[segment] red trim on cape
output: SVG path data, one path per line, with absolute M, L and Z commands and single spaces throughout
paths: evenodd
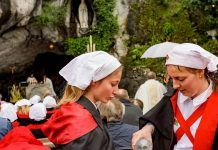
M 195 135 L 195 139 L 194 143 L 193 150 L 211 150 L 214 140 L 215 135 L 217 131 L 218 119 L 218 113 L 217 109 L 218 103 L 218 94 L 214 92 L 210 95 L 210 96 L 208 100 L 207 105 L 206 107 L 200 123 Z
M 200 117 L 202 116 L 206 106 L 207 102 L 206 100 L 203 104 L 202 104 L 185 120 L 179 108 L 178 109 L 177 101 L 174 99 L 172 99 L 171 102 L 173 103 L 173 107 L 177 107 L 173 109 L 175 110 L 174 114 L 176 118 L 180 125 L 181 126 L 177 129 L 176 134 L 177 140 L 178 142 L 185 133 L 186 135 L 193 144 L 194 142 L 194 138 L 190 130 L 190 128 L 199 118 Z
M 19 126 L 20 123 L 17 121 L 16 121 L 12 122 L 12 124 L 13 128 Z
M 56 110 L 47 110 L 47 114 L 51 114 L 55 113 Z
M 213 92 L 209 97 L 207 101 L 206 107 L 202 116 L 202 118 L 196 132 L 194 139 L 193 150 L 208 150 L 212 149 L 212 147 L 214 140 L 215 135 L 217 130 L 218 120 L 218 113 L 217 109 L 218 103 L 218 97 L 217 93 Z M 173 107 L 173 111 L 175 112 L 176 106 L 177 103 L 176 103 L 178 95 L 178 91 L 172 98 L 171 96 L 171 102 Z
M 0 149 L 3 150 L 10 150 L 14 149 L 19 150 L 27 149 L 36 150 L 47 150 L 50 148 L 45 147 L 41 142 L 36 139 L 28 128 L 23 126 L 19 126 L 21 127 L 16 127 L 14 128 L 6 134 L 2 140 L 0 140 Z
M 66 144 L 88 133 L 93 130 L 97 127 L 97 124 L 94 119 L 90 112 L 81 105 L 77 103 L 73 102 L 69 102 L 69 103 L 62 105 L 60 109 L 56 110 L 55 112 L 47 122 L 41 128 L 44 134 L 52 142 L 56 144 Z
M 25 119 L 29 119 L 29 115 L 21 114 L 17 113 L 17 117 L 20 118 Z
M 44 123 L 40 124 L 31 124 L 27 125 L 27 128 L 31 130 L 37 129 L 41 129 L 44 125 Z

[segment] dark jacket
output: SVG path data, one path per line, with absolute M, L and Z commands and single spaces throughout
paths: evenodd
M 113 140 L 114 145 L 115 145 L 116 150 L 128 150 L 132 149 L 131 144 L 132 134 L 137 131 L 139 130 L 138 126 L 135 126 L 123 123 L 124 122 L 117 121 L 119 122 L 108 122 L 108 131 L 110 134 Z
M 174 145 L 176 144 L 176 140 L 173 129 L 174 119 L 174 115 L 172 105 L 170 100 L 171 96 L 173 96 L 175 92 L 169 91 L 171 92 L 167 92 L 160 102 L 153 108 L 143 116 L 141 117 L 139 121 L 140 129 L 147 123 L 149 122 L 153 124 L 155 126 L 155 130 L 153 134 L 153 150 L 168 150 L 173 149 Z M 218 150 L 218 133 L 216 129 L 216 134 L 214 139 L 213 150 Z
M 46 138 L 46 137 L 43 133 L 41 129 L 41 128 L 44 124 L 44 122 L 45 124 L 47 120 L 45 119 L 40 121 L 36 121 L 32 119 L 31 120 L 31 124 L 30 124 L 26 127 L 29 128 L 32 133 L 33 134 L 35 138 Z
M 57 149 L 60 150 L 115 150 L 114 146 L 105 126 L 104 126 L 100 116 L 100 114 L 99 112 L 95 107 L 87 98 L 83 97 L 76 102 L 78 103 L 86 108 L 91 114 L 98 125 L 95 129 L 81 137 L 74 140 L 67 144 L 59 146 Z
M 130 102 L 129 100 L 122 99 L 120 100 L 125 106 L 125 113 L 123 118 L 123 122 L 127 124 L 138 126 L 139 124 L 139 117 L 141 117 L 143 115 L 142 110 Z

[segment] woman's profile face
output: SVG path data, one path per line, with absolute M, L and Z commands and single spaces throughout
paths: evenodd
M 184 67 L 180 67 L 172 65 L 168 65 L 167 68 L 168 75 L 172 78 L 173 82 L 173 87 L 174 89 L 178 89 L 184 96 L 189 96 L 187 97 L 193 98 L 199 95 L 201 91 L 203 85 L 202 84 L 202 80 L 200 76 L 200 73 L 196 72 L 191 72 L 187 69 Z
M 119 69 L 107 77 L 102 80 L 95 82 L 92 86 L 92 90 L 95 102 L 98 101 L 102 101 L 100 102 L 106 103 L 110 100 L 115 97 L 115 93 L 116 93 L 118 89 L 118 85 L 120 81 L 122 73 L 122 71 L 123 70 Z

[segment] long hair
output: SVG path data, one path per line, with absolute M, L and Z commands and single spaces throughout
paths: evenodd
M 218 70 L 217 70 L 213 72 L 208 72 L 207 75 L 213 82 L 214 84 L 213 83 L 214 92 L 215 90 L 218 94 Z
M 24 115 L 28 115 L 29 114 L 30 106 L 25 105 L 23 106 L 18 106 L 17 111 L 18 114 Z
M 65 88 L 64 94 L 63 96 L 58 104 L 59 105 L 61 105 L 72 101 L 76 101 L 80 99 L 79 98 L 83 95 L 85 91 L 78 88 L 79 87 L 72 86 L 68 84 L 67 84 Z

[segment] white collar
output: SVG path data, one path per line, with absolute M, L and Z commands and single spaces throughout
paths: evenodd
M 193 101 L 193 105 L 195 106 L 199 106 L 200 104 L 204 103 L 211 94 L 213 92 L 212 83 L 210 80 L 210 84 L 208 88 L 202 93 L 196 97 L 191 101 Z M 184 103 L 186 100 L 190 100 L 192 99 L 188 97 L 183 95 L 180 91 L 178 94 L 178 100 L 180 103 Z
M 89 100 L 94 106 L 97 110 L 97 106 L 93 101 Z

